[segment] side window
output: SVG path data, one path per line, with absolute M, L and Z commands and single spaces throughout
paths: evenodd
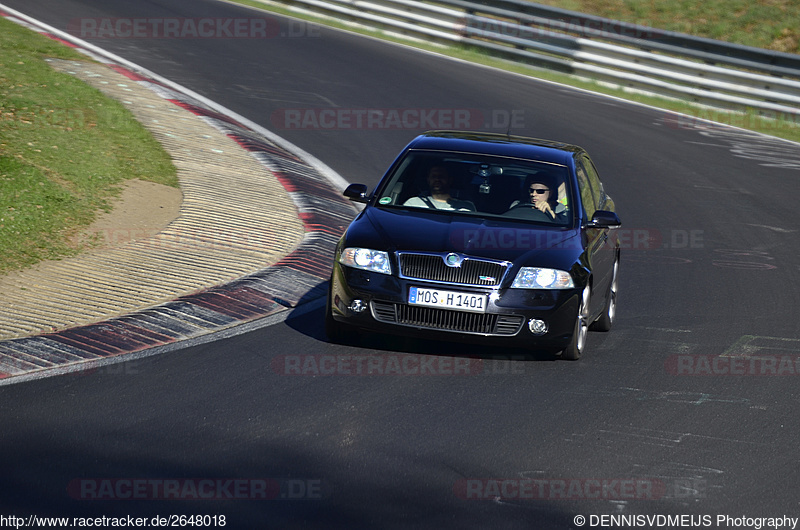
M 582 156 L 582 161 L 586 171 L 588 179 L 593 191 L 593 194 L 596 200 L 595 204 L 597 209 L 602 209 L 606 199 L 604 190 L 601 182 L 599 179 L 598 173 L 592 161 L 585 155 Z
M 597 207 L 597 202 L 595 194 L 592 189 L 588 173 L 583 164 L 583 160 L 576 160 L 576 172 L 581 199 L 587 219 L 591 219 Z

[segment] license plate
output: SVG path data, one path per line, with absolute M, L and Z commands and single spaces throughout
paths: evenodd
M 409 304 L 448 309 L 477 312 L 485 312 L 488 299 L 488 295 L 415 287 L 411 287 L 408 300 Z

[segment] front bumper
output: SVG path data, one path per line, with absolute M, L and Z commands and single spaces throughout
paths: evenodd
M 469 287 L 443 283 L 403 279 L 388 275 L 351 268 L 335 263 L 332 276 L 329 311 L 335 320 L 365 330 L 381 333 L 422 336 L 442 340 L 477 341 L 512 347 L 521 347 L 531 349 L 563 349 L 572 337 L 577 316 L 581 289 L 555 290 L 539 290 Z M 409 289 L 413 286 L 489 295 L 486 312 L 481 313 L 424 307 L 408 304 Z M 547 332 L 539 334 L 530 331 L 528 323 L 533 318 L 547 323 Z M 353 308 L 355 300 L 361 301 L 360 308 Z

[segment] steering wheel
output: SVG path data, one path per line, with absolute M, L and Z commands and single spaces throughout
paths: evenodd
M 509 215 L 515 218 L 545 222 L 553 222 L 556 220 L 547 214 L 533 207 L 533 203 L 521 203 L 523 204 L 518 204 L 510 208 L 504 215 Z

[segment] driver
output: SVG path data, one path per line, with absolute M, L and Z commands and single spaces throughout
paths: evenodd
M 433 165 L 428 172 L 427 179 L 429 194 L 409 198 L 404 204 L 405 206 L 422 207 L 444 210 L 475 211 L 476 209 L 474 205 L 471 201 L 462 200 L 451 197 L 450 190 L 453 181 L 453 177 L 449 175 L 445 167 L 438 165 Z
M 542 174 L 540 175 L 529 175 L 526 179 L 523 189 L 524 199 L 515 202 L 510 205 L 509 209 L 516 208 L 522 208 L 527 206 L 535 210 L 539 210 L 553 220 L 560 218 L 563 214 L 563 205 L 559 204 L 557 200 L 558 192 L 555 186 L 555 182 L 547 175 Z

